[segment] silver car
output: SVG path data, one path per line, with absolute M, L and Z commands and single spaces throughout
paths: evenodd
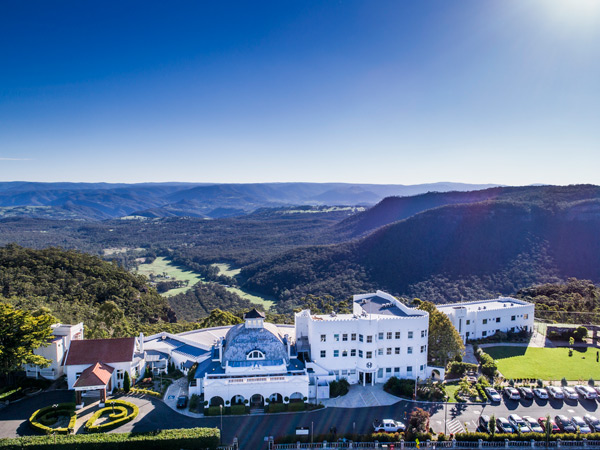
M 550 396 L 554 399 L 564 399 L 564 395 L 563 390 L 559 388 L 554 386 L 550 386 L 549 388 L 548 386 L 548 392 Z
M 500 395 L 494 388 L 490 387 L 485 387 L 485 392 L 492 402 L 501 402 L 501 397 Z
M 575 388 L 576 392 L 583 398 L 591 400 L 597 398 L 597 394 L 595 390 L 591 387 L 582 385 L 577 385 Z
M 593 432 L 600 432 L 600 420 L 596 417 L 589 414 L 585 414 L 583 418 Z
M 548 391 L 544 388 L 534 388 L 533 391 L 535 396 L 540 399 L 548 399 Z
M 588 434 L 592 432 L 591 428 L 588 425 L 581 416 L 573 416 L 572 421 L 578 429 L 581 434 Z
M 523 419 L 528 425 L 532 432 L 539 433 L 543 433 L 544 431 L 542 427 L 540 425 L 533 417 L 529 416 L 524 416 Z
M 578 400 L 579 397 L 577 391 L 572 387 L 567 386 L 563 388 L 563 391 L 565 398 L 572 400 Z
M 508 416 L 508 420 L 515 430 L 519 430 L 523 433 L 527 433 L 532 431 L 531 430 L 527 423 L 519 415 L 515 414 L 512 414 Z

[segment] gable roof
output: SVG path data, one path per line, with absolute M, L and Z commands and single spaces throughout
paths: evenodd
M 93 364 L 99 361 L 106 363 L 110 363 L 127 362 L 132 361 L 135 347 L 135 337 L 128 338 L 106 339 L 76 340 L 71 341 L 65 364 L 64 366 L 86 364 Z
M 74 384 L 73 387 L 106 386 L 108 383 L 115 368 L 101 362 L 97 362 L 93 365 L 84 370 Z
M 255 308 L 252 309 L 252 310 L 244 314 L 244 319 L 249 319 L 262 318 L 264 319 L 266 317 L 265 314 L 259 311 Z

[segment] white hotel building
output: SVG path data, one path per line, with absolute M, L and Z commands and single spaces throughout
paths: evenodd
M 427 367 L 428 325 L 429 318 L 427 312 L 408 307 L 392 296 L 380 290 L 375 293 L 354 296 L 352 314 L 313 315 L 308 309 L 295 314 L 296 339 L 299 355 L 312 362 L 316 368 L 320 367 L 332 373 L 337 378 L 345 378 L 352 384 L 368 384 L 381 383 L 394 376 L 400 378 L 423 379 L 432 375 L 437 378 L 443 377 L 443 369 Z
M 464 341 L 485 338 L 494 334 L 498 331 L 506 332 L 510 331 L 515 332 L 522 330 L 533 332 L 534 316 L 534 304 L 521 300 L 509 297 L 500 297 L 496 299 L 440 305 L 436 308 L 448 316 Z

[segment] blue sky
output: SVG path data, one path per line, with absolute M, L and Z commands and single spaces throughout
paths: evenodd
M 513 184 L 548 183 L 555 184 L 600 183 L 600 0 L 455 0 L 213 2 L 193 1 L 155 2 L 60 2 L 7 0 L 0 3 L 0 180 L 141 182 L 146 181 L 233 182 L 297 181 L 328 181 L 413 184 L 440 181 Z

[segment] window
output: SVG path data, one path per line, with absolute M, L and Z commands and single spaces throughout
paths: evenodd
M 407 366 L 407 374 L 412 374 L 412 366 Z
M 400 339 L 401 337 L 401 333 L 397 331 L 396 333 L 395 331 L 395 339 Z
M 326 335 L 324 334 L 323 333 L 320 337 L 320 341 L 322 342 L 326 342 Z
M 395 350 L 395 354 L 399 355 L 400 353 L 400 347 L 396 347 Z
M 511 327 L 511 332 L 515 332 L 515 327 Z
M 386 337 L 388 340 L 391 339 L 392 339 L 392 332 L 387 332 Z
M 119 380 L 123 380 L 124 378 L 124 374 L 123 370 L 119 370 L 121 369 L 117 370 L 117 379 Z
M 467 339 L 470 335 L 470 332 L 467 331 L 466 333 L 466 337 Z
M 516 316 L 514 315 L 512 316 L 511 317 L 511 321 L 515 321 L 516 320 Z
M 523 317 L 524 319 L 528 319 L 528 314 L 524 314 Z
M 391 374 L 391 368 L 387 368 L 385 369 L 386 373 L 387 374 Z
M 499 317 L 496 318 L 496 323 L 500 323 L 501 322 L 501 318 Z
M 482 333 L 482 337 L 483 335 L 484 337 L 487 335 L 487 331 L 483 331 Z
M 76 375 L 76 379 L 77 379 L 81 376 L 82 372 L 77 372 Z
M 483 319 L 483 323 L 484 325 L 487 324 L 487 319 Z
M 348 356 L 348 352 L 347 350 L 343 350 L 342 353 L 342 357 L 346 357 Z
M 359 350 L 359 358 L 363 358 L 363 351 L 361 350 Z
M 326 356 L 326 350 L 321 350 L 320 355 L 321 358 L 325 358 Z
M 392 355 L 392 348 L 387 348 L 386 351 L 386 355 Z
M 348 370 L 344 369 L 343 371 L 342 369 L 342 376 L 347 376 L 348 374 Z
M 334 350 L 333 353 L 333 357 L 339 357 L 339 350 Z
M 400 373 L 400 369 L 399 367 L 395 367 L 394 370 L 394 374 L 398 374 Z
M 466 325 L 470 325 L 470 320 L 466 320 Z
M 421 353 L 425 353 L 426 349 L 426 346 L 422 345 L 424 346 L 421 346 L 420 351 Z
M 424 371 L 424 365 L 420 365 L 420 371 Z
M 408 333 L 408 339 L 413 339 L 413 333 L 414 332 L 410 331 Z
M 422 338 L 426 337 L 426 330 L 421 330 L 421 338 Z
M 384 377 L 383 376 L 383 369 L 379 369 L 377 373 L 377 377 L 380 378 Z
M 350 355 L 351 357 L 355 357 L 356 355 L 356 349 L 351 349 L 350 351 Z
M 352 333 L 351 335 L 351 339 L 352 341 L 356 341 L 356 333 Z
M 362 342 L 363 342 L 363 335 L 361 334 L 359 334 L 359 341 Z
M 383 332 L 379 332 L 378 334 L 378 338 L 379 340 L 383 340 L 384 338 L 384 334 Z
M 339 334 L 334 334 L 334 341 L 339 342 Z
M 413 348 L 412 347 L 408 347 L 407 349 L 407 353 L 410 354 L 414 353 L 413 352 Z
M 247 359 L 250 360 L 258 360 L 265 359 L 265 356 L 261 351 L 257 350 L 253 350 L 247 354 Z
M 382 356 L 383 354 L 383 348 L 379 348 L 378 351 L 378 356 Z
M 367 343 L 372 343 L 373 341 L 373 337 L 372 335 L 368 335 L 367 338 Z
M 371 359 L 372 357 L 372 351 L 367 351 L 366 353 L 366 357 L 367 359 Z
M 348 341 L 348 334 L 343 334 L 342 337 L 342 341 Z

